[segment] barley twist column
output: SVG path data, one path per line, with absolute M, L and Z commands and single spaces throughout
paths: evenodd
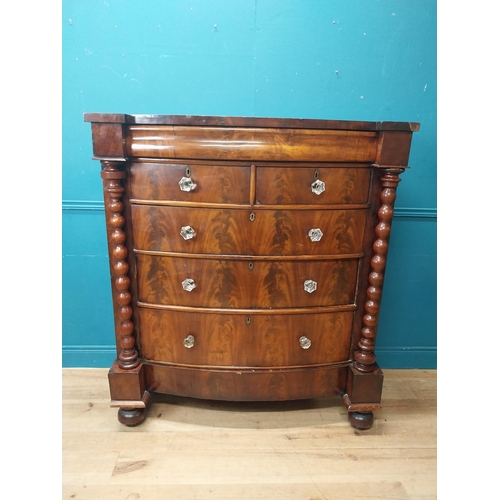
M 396 198 L 396 188 L 400 180 L 398 176 L 405 170 L 401 168 L 384 168 L 381 180 L 383 189 L 380 195 L 381 205 L 378 211 L 379 222 L 375 229 L 376 240 L 373 245 L 374 254 L 371 260 L 371 271 L 368 278 L 369 286 L 366 293 L 367 297 L 364 307 L 363 326 L 361 332 L 361 338 L 358 343 L 358 348 L 354 353 L 354 367 L 361 372 L 366 373 L 371 372 L 374 368 L 376 358 L 374 352 L 377 328 L 384 277 L 392 219 L 394 214 L 394 202 Z
M 101 175 L 104 186 L 105 210 L 106 212 L 111 263 L 111 270 L 113 285 L 113 299 L 117 304 L 116 310 L 120 320 L 117 327 L 120 336 L 119 341 L 119 349 L 117 363 L 121 369 L 131 369 L 137 367 L 140 362 L 135 348 L 134 325 L 131 319 L 132 313 L 130 288 L 129 267 L 127 260 L 128 251 L 125 245 L 126 234 L 123 228 L 125 221 L 123 214 L 123 204 L 121 200 L 124 190 L 121 180 L 125 178 L 127 174 L 121 169 L 122 163 L 111 161 L 101 161 L 102 168 Z

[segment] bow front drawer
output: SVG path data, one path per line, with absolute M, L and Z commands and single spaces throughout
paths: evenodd
M 353 315 L 352 311 L 331 313 L 295 314 L 282 314 L 278 316 L 266 314 L 224 314 L 166 311 L 140 308 L 139 315 L 141 326 L 142 353 L 145 358 L 153 361 L 185 365 L 226 367 L 286 367 L 328 364 L 345 362 L 349 359 L 350 339 L 350 331 Z
M 353 304 L 355 299 L 358 259 L 350 259 L 306 261 L 227 260 L 171 257 L 138 254 L 137 259 L 137 273 L 139 301 L 144 303 L 183 306 L 223 308 L 285 308 L 342 305 Z
M 363 234 L 367 210 L 297 210 L 293 211 L 254 209 L 198 209 L 178 207 L 138 205 L 132 205 L 132 214 L 134 243 L 137 250 L 190 253 L 232 255 L 323 255 L 356 254 L 362 251 Z

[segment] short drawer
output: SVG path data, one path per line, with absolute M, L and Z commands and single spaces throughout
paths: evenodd
M 132 199 L 156 201 L 172 201 L 235 204 L 248 204 L 250 197 L 250 166 L 199 165 L 187 163 L 186 164 L 133 162 L 130 167 L 130 195 Z
M 260 308 L 264 309 L 345 305 L 354 304 L 355 300 L 356 282 L 359 259 L 348 259 L 309 261 L 228 260 L 172 257 L 165 257 L 137 254 L 137 277 L 139 301 L 152 304 L 220 308 Z
M 346 166 L 324 167 L 319 166 L 310 168 L 290 167 L 258 167 L 256 175 L 256 202 L 265 205 L 295 204 L 314 205 L 339 204 L 364 204 L 368 203 L 371 171 L 369 167 L 350 167 Z
M 259 314 L 246 315 L 238 314 L 219 314 L 166 311 L 139 308 L 140 333 L 140 351 L 143 358 L 154 361 L 186 365 L 230 367 L 284 367 L 329 364 L 348 360 L 350 351 L 350 335 L 353 312 L 302 314 L 283 314 L 279 315 Z
M 362 249 L 366 210 L 288 210 L 200 209 L 177 207 L 132 205 L 133 232 L 135 248 L 139 250 L 226 255 L 274 255 L 283 256 L 306 255 L 330 255 L 360 253 Z

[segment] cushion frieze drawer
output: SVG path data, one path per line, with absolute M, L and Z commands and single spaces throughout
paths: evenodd
M 349 259 L 310 261 L 223 260 L 191 258 L 165 257 L 137 254 L 137 273 L 139 301 L 145 303 L 165 305 L 222 308 L 282 308 L 328 306 L 353 304 L 355 300 L 356 282 L 358 259 Z
M 371 171 L 367 166 L 345 166 L 327 167 L 321 166 L 305 168 L 299 167 L 257 167 L 256 182 L 256 202 L 263 205 L 288 204 L 320 205 L 335 204 L 368 204 Z
M 132 217 L 135 246 L 137 250 L 228 255 L 333 255 L 358 253 L 362 251 L 363 232 L 367 210 L 291 210 L 211 209 L 139 205 L 132 205 Z M 192 228 L 183 237 L 181 233 L 183 228 Z
M 222 314 L 168 311 L 140 308 L 141 336 L 142 354 L 144 358 L 153 361 L 187 365 L 228 367 L 232 366 L 249 367 L 284 367 L 328 364 L 348 361 L 350 344 L 350 332 L 353 315 L 352 311 L 329 313 L 295 314 L 282 314 L 277 322 L 275 315 L 263 314 Z
M 373 162 L 377 154 L 377 133 L 370 131 L 349 131 L 303 129 L 299 130 L 255 128 L 161 126 L 137 126 L 133 125 L 128 128 L 126 140 L 126 152 L 130 157 L 153 158 L 175 158 L 264 161 L 308 161 Z
M 130 198 L 142 200 L 163 201 L 176 201 L 200 203 L 248 204 L 250 189 L 250 165 L 243 166 L 204 165 L 185 163 L 181 164 L 171 163 L 143 163 L 133 162 L 130 166 Z

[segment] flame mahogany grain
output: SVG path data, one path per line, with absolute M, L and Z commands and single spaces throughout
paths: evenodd
M 143 328 L 140 340 L 142 356 L 150 361 L 208 368 L 213 367 L 267 368 L 309 365 L 326 365 L 342 362 L 349 358 L 350 342 L 350 333 L 353 311 L 344 311 L 333 313 L 301 314 L 286 314 L 280 316 L 278 322 L 273 314 L 204 314 L 191 311 L 186 312 L 140 308 L 139 315 Z M 303 334 L 311 340 L 311 348 L 304 350 L 299 348 L 299 339 Z M 183 339 L 192 334 L 195 338 L 194 348 L 184 349 Z M 172 331 L 169 336 L 164 335 L 164 331 Z
M 236 309 L 270 309 L 343 305 L 354 304 L 358 266 L 358 259 L 323 260 L 315 261 L 270 261 L 260 260 L 242 261 L 236 260 L 169 257 L 138 254 L 137 265 L 139 300 L 148 303 L 166 305 Z M 195 280 L 196 288 L 189 292 L 182 289 L 182 283 L 187 277 Z M 304 290 L 304 281 L 311 279 L 317 282 L 317 290 L 311 293 Z M 253 269 L 249 270 L 249 262 L 253 262 Z
M 225 255 L 265 256 L 270 255 L 284 256 L 315 255 L 337 255 L 358 253 L 362 251 L 363 228 L 366 217 L 366 210 L 270 210 L 253 208 L 245 209 L 217 209 L 132 205 L 132 215 L 135 247 L 139 250 Z M 183 226 L 192 227 L 196 233 L 195 237 L 186 241 L 179 232 Z M 312 241 L 308 235 L 309 231 L 315 228 L 320 228 L 324 235 L 320 241 Z M 253 212 L 256 219 L 252 222 L 249 217 Z

